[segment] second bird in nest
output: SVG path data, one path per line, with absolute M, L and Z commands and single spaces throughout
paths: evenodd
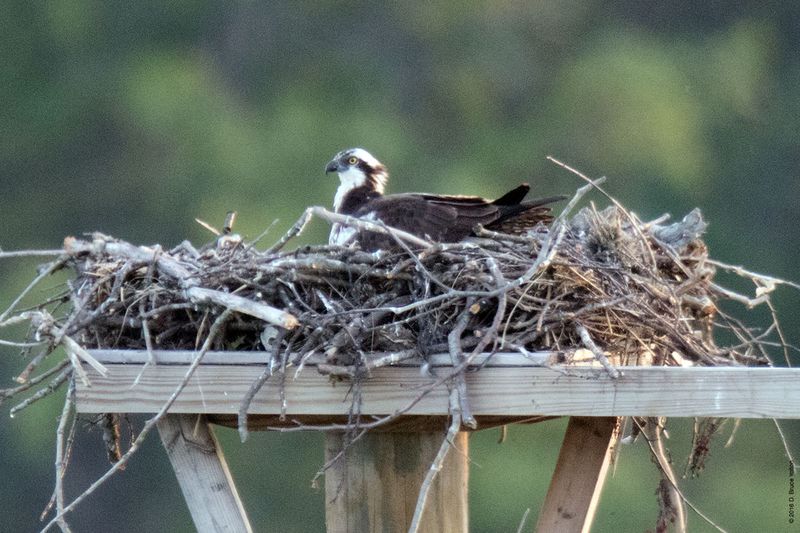
M 476 196 L 439 195 L 420 193 L 383 195 L 388 176 L 387 168 L 365 149 L 353 148 L 339 152 L 326 166 L 326 173 L 337 172 L 341 182 L 334 197 L 334 209 L 336 213 L 382 222 L 387 225 L 435 242 L 457 242 L 471 235 L 478 224 L 492 230 L 520 235 L 540 223 L 547 224 L 553 219 L 547 204 L 566 198 L 562 196 L 523 201 L 530 188 L 527 183 L 523 183 L 499 198 L 491 200 Z M 364 250 L 396 247 L 396 242 L 392 237 L 375 232 L 359 231 L 355 228 L 334 224 L 330 232 L 329 245 L 350 245 L 357 241 Z

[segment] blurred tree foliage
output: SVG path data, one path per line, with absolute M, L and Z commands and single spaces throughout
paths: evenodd
M 579 183 L 543 158 L 553 154 L 594 176 L 609 175 L 608 190 L 645 218 L 671 211 L 676 217 L 699 205 L 711 223 L 708 241 L 716 258 L 797 280 L 800 155 L 800 4 L 788 2 L 678 3 L 547 1 L 448 2 L 442 0 L 381 4 L 362 2 L 283 2 L 93 1 L 29 2 L 5 0 L 0 25 L 0 243 L 4 249 L 58 246 L 65 235 L 99 230 L 137 242 L 174 244 L 185 238 L 201 242 L 211 236 L 192 221 L 195 216 L 219 225 L 228 209 L 239 211 L 238 230 L 252 238 L 278 219 L 267 240 L 277 238 L 309 204 L 330 204 L 336 182 L 321 171 L 335 150 L 358 145 L 368 148 L 393 170 L 392 191 L 420 190 L 494 195 L 526 179 L 542 195 L 572 191 Z M 686 483 L 686 492 L 723 526 L 735 531 L 784 529 L 788 519 L 786 462 L 770 423 L 746 422 L 733 449 L 714 448 L 708 474 Z M 322 495 L 307 485 L 323 458 L 319 436 L 259 435 L 242 447 L 222 433 L 254 521 L 287 532 L 322 528 Z M 536 512 L 547 485 L 563 426 L 553 422 L 532 428 L 512 428 L 511 442 L 497 447 L 490 432 L 475 437 L 472 518 L 475 531 L 514 530 L 527 506 Z M 121 477 L 77 512 L 73 520 L 80 530 L 191 530 L 176 484 L 157 445 L 152 443 Z M 1 530 L 32 531 L 50 492 L 56 400 L 0 424 Z M 598 530 L 642 530 L 654 524 L 656 474 L 640 446 L 624 450 L 616 478 L 609 481 L 598 520 Z M 68 492 L 75 496 L 104 468 L 99 434 L 81 427 Z M 34 263 L 0 263 L 3 303 L 32 276 Z M 799 338 L 797 295 L 789 294 L 778 302 L 788 337 Z M 2 349 L 0 365 L 5 387 L 21 365 L 13 350 Z M 673 421 L 676 449 L 688 440 L 688 422 Z M 305 236 L 306 242 L 322 241 L 328 229 L 319 223 Z M 705 528 L 693 515 L 693 531 Z

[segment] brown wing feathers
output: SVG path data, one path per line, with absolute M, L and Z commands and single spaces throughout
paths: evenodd
M 471 235 L 476 225 L 480 224 L 490 229 L 517 234 L 522 233 L 540 222 L 547 223 L 552 220 L 550 208 L 545 205 L 565 198 L 560 196 L 534 200 L 527 202 L 522 201 L 530 188 L 527 184 L 522 184 L 494 201 L 475 196 L 453 196 L 411 193 L 391 195 L 378 198 L 363 206 L 359 217 L 375 211 L 379 217 L 398 228 L 436 241 L 455 242 Z
M 448 237 L 456 237 L 451 240 L 459 240 L 469 235 L 478 223 L 488 228 L 516 234 L 522 233 L 540 223 L 549 223 L 553 218 L 547 205 L 565 198 L 565 196 L 556 196 L 524 202 L 524 198 L 531 188 L 528 184 L 524 183 L 494 201 L 478 197 L 461 197 L 424 195 L 428 203 L 447 205 L 455 208 L 457 212 L 456 221 L 457 228 L 453 228 L 448 233 Z

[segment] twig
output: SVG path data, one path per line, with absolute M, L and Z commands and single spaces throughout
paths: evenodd
M 579 322 L 575 322 L 575 328 L 581 339 L 585 347 L 591 351 L 596 359 L 604 368 L 611 378 L 616 379 L 622 375 L 620 371 L 613 366 L 603 352 L 594 341 L 585 326 Z
M 663 442 L 661 420 L 653 417 L 646 419 L 645 424 L 639 424 L 642 433 L 650 445 L 653 459 L 656 463 L 662 475 L 662 482 L 658 492 L 661 503 L 660 508 L 659 523 L 656 529 L 660 531 L 667 531 L 667 522 L 673 523 L 677 533 L 685 533 L 687 529 L 685 511 L 677 483 L 677 479 L 671 466 L 669 458 Z
M 71 420 L 70 429 L 69 433 L 66 437 L 66 441 L 64 444 L 64 451 L 62 457 L 62 468 L 60 474 L 62 477 L 65 475 L 67 466 L 70 462 L 74 444 L 76 425 L 77 427 L 77 417 L 73 416 Z M 57 489 L 54 483 L 54 489 L 48 502 L 41 514 L 39 520 L 43 522 L 56 504 L 57 494 Z
M 0 259 L 20 257 L 37 257 L 58 256 L 65 252 L 61 249 L 54 249 L 50 250 L 24 250 L 4 251 L 0 250 Z
M 451 423 L 434 460 L 428 470 L 421 486 L 411 524 L 409 528 L 409 533 L 418 533 L 428 497 L 432 485 L 442 468 L 445 460 L 460 429 L 462 424 L 459 395 L 456 389 L 451 389 L 449 397 L 450 411 L 452 418 Z
M 755 298 L 750 298 L 723 287 L 717 284 L 713 283 L 709 286 L 714 292 L 723 297 L 744 304 L 749 310 L 768 301 L 769 299 L 769 294 L 763 293 Z
M 254 248 L 256 244 L 258 244 L 272 229 L 278 222 L 278 219 L 274 219 L 268 226 L 265 230 L 264 230 L 254 239 L 246 244 L 246 249 L 250 250 Z
M 271 247 L 264 252 L 265 255 L 273 254 L 279 251 L 293 238 L 300 235 L 312 218 L 312 208 L 307 208 L 301 216 L 283 237 Z
M 505 334 L 498 338 L 498 332 L 506 313 L 507 301 L 507 292 L 501 292 L 498 296 L 498 302 L 493 321 L 489 328 L 483 332 L 482 336 L 473 349 L 472 353 L 469 358 L 470 362 L 483 352 L 490 343 L 494 343 L 492 354 L 496 350 L 498 345 L 503 343 L 505 338 Z M 494 257 L 489 256 L 485 259 L 488 267 L 495 280 L 495 285 L 499 288 L 505 287 L 506 282 L 498 264 Z M 489 358 L 482 364 L 485 365 Z
M 148 361 L 143 365 L 141 370 L 132 383 L 131 388 L 135 388 L 139 383 L 146 369 L 151 365 L 155 365 L 156 361 L 153 352 L 153 347 L 150 329 L 148 320 L 146 316 L 146 299 L 144 296 L 139 299 L 139 315 L 145 346 L 148 356 Z M 150 263 L 145 278 L 145 285 L 149 287 L 152 283 L 155 266 L 161 251 L 159 246 L 157 252 L 154 256 L 153 262 Z
M 548 160 L 576 175 L 596 189 L 614 204 L 628 220 L 634 232 L 637 233 L 643 243 L 648 242 L 642 230 L 640 222 L 612 196 L 599 186 L 602 182 L 598 180 L 593 180 L 588 177 L 579 171 L 564 163 L 550 156 L 546 156 Z M 657 263 L 653 250 L 648 246 L 644 246 L 650 261 L 650 268 L 655 270 Z
M 790 467 L 792 470 L 792 472 L 796 472 L 798 465 L 793 455 L 793 453 L 789 445 L 789 442 L 781 426 L 781 420 L 776 419 L 772 419 L 775 426 L 784 449 L 786 456 L 790 463 Z
M 65 507 L 42 529 L 42 533 L 46 532 L 64 516 L 71 511 L 116 473 L 124 469 L 130 459 L 140 446 L 149 432 L 166 413 L 187 385 L 206 353 L 211 347 L 216 337 L 223 325 L 229 318 L 231 314 L 231 310 L 225 310 L 213 323 L 201 349 L 187 370 L 181 382 L 170 397 L 161 408 L 158 413 L 147 421 L 137 437 L 131 444 L 129 448 L 116 463 L 99 478 L 95 481 L 81 494 Z
M 521 533 L 525 530 L 525 526 L 527 522 L 531 509 L 527 508 L 523 514 L 522 519 L 521 517 L 520 523 L 517 529 L 517 533 Z M 504 429 L 507 426 L 503 426 Z
M 224 307 L 229 310 L 255 317 L 285 329 L 293 329 L 299 326 L 299 322 L 295 316 L 285 311 L 236 295 L 199 287 L 191 287 L 186 291 L 189 299 L 194 302 L 201 303 L 213 303 Z
M 241 442 L 245 442 L 248 437 L 248 411 L 253 398 L 261 388 L 266 381 L 273 375 L 271 361 L 277 357 L 280 350 L 281 344 L 286 334 L 286 330 L 282 329 L 278 329 L 277 334 L 273 342 L 271 357 L 264 370 L 261 374 L 251 385 L 241 403 L 238 414 L 238 430 Z
M 57 376 L 50 381 L 47 386 L 40 389 L 35 393 L 10 409 L 9 415 L 13 418 L 18 412 L 24 409 L 58 389 L 70 376 L 72 369 L 70 368 L 64 368 Z
M 56 513 L 62 516 L 57 522 L 63 532 L 67 533 L 71 530 L 63 516 L 64 505 L 63 479 L 66 471 L 67 464 L 65 460 L 65 430 L 68 421 L 71 417 L 74 404 L 74 400 L 75 386 L 74 381 L 70 381 L 61 415 L 56 433 L 55 485 L 56 509 Z M 75 423 L 74 418 L 71 423 Z
M 110 255 L 129 259 L 130 261 L 144 265 L 153 263 L 158 253 L 157 249 L 144 246 L 135 246 L 127 242 L 119 241 L 97 232 L 92 235 L 93 239 L 91 243 L 69 238 L 64 240 L 65 251 L 71 256 L 77 256 L 84 253 L 100 254 L 105 253 Z M 184 265 L 167 255 L 162 255 L 157 263 L 157 270 L 180 282 L 182 287 L 187 288 L 197 285 L 197 280 L 191 271 Z
M 28 380 L 22 384 L 16 387 L 8 389 L 0 389 L 0 405 L 8 398 L 10 398 L 19 393 L 24 392 L 37 385 L 54 374 L 55 374 L 61 371 L 71 363 L 65 359 L 60 362 L 51 368 L 36 376 Z
M 772 324 L 777 332 L 779 343 L 782 349 L 784 360 L 787 366 L 791 367 L 792 363 L 789 354 L 789 350 L 796 347 L 789 344 L 783 330 L 778 318 L 777 311 L 771 300 L 767 302 L 767 307 L 769 308 L 772 320 Z
M 108 373 L 107 368 L 98 361 L 86 350 L 79 344 L 67 335 L 63 335 L 61 342 L 68 354 L 78 375 L 81 376 L 85 383 L 88 384 L 88 378 L 85 377 L 85 372 L 80 364 L 79 360 L 86 362 L 100 374 L 105 377 Z
M 52 347 L 46 347 L 39 351 L 39 353 L 31 359 L 21 373 L 13 379 L 18 383 L 23 384 L 27 382 L 31 374 L 38 366 L 52 351 Z
M 424 248 L 432 247 L 431 243 L 412 234 L 377 222 L 331 212 L 321 207 L 317 206 L 309 208 L 312 214 L 329 222 L 358 228 L 360 229 L 384 234 L 393 235 L 411 244 Z
M 465 359 L 460 343 L 460 339 L 469 322 L 473 315 L 471 308 L 472 304 L 472 300 L 467 300 L 465 308 L 460 315 L 454 327 L 448 335 L 448 344 L 453 366 L 456 367 L 463 363 Z M 454 376 L 455 385 L 454 389 L 459 401 L 459 412 L 464 424 L 473 429 L 477 428 L 477 422 L 471 412 L 467 390 L 464 372 L 460 372 Z
M 0 316 L 0 327 L 14 323 L 7 320 L 9 316 L 22 299 L 40 282 L 45 278 L 62 267 L 66 264 L 67 257 L 62 255 L 61 257 L 49 264 L 47 268 L 40 272 L 18 295 L 4 312 Z
M 787 285 L 800 291 L 800 284 L 793 282 L 747 270 L 740 266 L 731 265 L 714 259 L 707 258 L 706 262 L 710 264 L 734 273 L 742 277 L 757 281 L 762 285 L 759 288 L 763 290 L 767 289 L 772 290 L 770 287 L 777 285 Z M 761 295 L 757 291 L 757 296 Z
M 682 492 L 674 482 L 667 475 L 665 478 L 669 484 L 670 483 L 682 502 L 684 503 L 707 523 L 720 532 L 725 533 L 726 531 L 718 525 L 706 515 L 699 510 Z M 653 458 L 658 458 L 663 456 L 657 450 L 652 440 L 648 438 L 645 438 Z M 661 461 L 659 459 L 656 463 L 660 470 L 664 472 Z M 637 423 L 641 431 L 644 429 L 642 425 L 643 424 Z
M 33 342 L 16 342 L 0 339 L 0 345 L 4 346 L 20 348 L 28 348 L 41 346 L 46 343 L 41 341 Z

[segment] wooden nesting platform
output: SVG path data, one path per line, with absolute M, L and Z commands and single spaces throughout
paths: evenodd
M 517 353 L 497 353 L 487 361 L 485 357 L 475 359 L 476 371 L 468 372 L 466 378 L 473 414 L 488 421 L 498 417 L 504 423 L 525 421 L 533 417 L 572 416 L 630 416 L 774 418 L 800 418 L 800 369 L 751 367 L 618 367 L 624 374 L 615 380 L 597 366 L 544 366 L 551 354 L 538 352 L 527 357 Z M 91 386 L 77 385 L 78 409 L 82 412 L 156 413 L 174 392 L 196 353 L 189 351 L 154 351 L 157 364 L 141 370 L 148 357 L 146 351 L 90 350 L 93 355 L 110 370 L 106 378 L 87 365 Z M 236 415 L 249 388 L 264 370 L 266 352 L 208 352 L 189 383 L 170 409 L 170 413 L 198 413 L 218 415 Z M 267 381 L 253 400 L 249 414 L 279 417 L 282 413 L 280 390 L 284 383 L 286 418 L 304 422 L 341 419 L 351 410 L 350 385 L 317 372 L 312 359 L 299 374 L 292 367 L 283 381 L 279 372 Z M 388 415 L 407 406 L 451 366 L 448 354 L 432 357 L 432 376 L 424 375 L 415 361 L 376 369 L 362 383 L 362 415 Z M 448 391 L 443 383 L 408 409 L 408 417 L 448 417 Z M 139 384 L 131 386 L 140 373 Z
M 548 495 L 539 516 L 537 531 L 588 531 L 599 497 L 619 416 L 774 418 L 800 418 L 800 368 L 698 367 L 619 367 L 623 376 L 613 380 L 603 369 L 589 366 L 545 366 L 552 354 L 538 353 L 527 357 L 513 353 L 501 353 L 474 361 L 483 368 L 466 374 L 469 403 L 481 429 L 501 424 L 529 422 L 560 416 L 572 416 Z M 339 497 L 326 497 L 327 531 L 406 531 L 420 484 L 441 442 L 449 413 L 448 388 L 443 382 L 420 399 L 419 395 L 452 367 L 448 354 L 432 358 L 432 376 L 422 373 L 417 362 L 375 369 L 362 383 L 361 415 L 388 415 L 407 408 L 388 433 L 366 435 L 326 477 L 326 491 L 345 490 Z M 213 433 L 197 420 L 235 426 L 242 398 L 264 370 L 267 357 L 265 352 L 209 352 L 158 427 L 199 531 L 250 531 L 250 527 Z M 105 377 L 87 364 L 90 387 L 76 380 L 76 400 L 79 413 L 156 413 L 175 391 L 196 354 L 190 351 L 153 352 L 158 364 L 142 369 L 149 356 L 145 351 L 90 350 L 91 354 L 109 370 Z M 248 413 L 251 430 L 266 426 L 344 423 L 351 408 L 351 385 L 318 373 L 311 360 L 301 372 L 292 367 L 283 378 L 279 372 L 270 378 L 255 396 Z M 432 489 L 421 531 L 467 531 L 467 433 L 462 432 Z M 409 447 L 414 447 L 415 465 L 400 476 L 394 467 Z M 342 433 L 331 432 L 326 441 L 326 458 L 334 457 L 342 445 Z M 187 428 L 200 428 L 206 447 L 185 446 Z

